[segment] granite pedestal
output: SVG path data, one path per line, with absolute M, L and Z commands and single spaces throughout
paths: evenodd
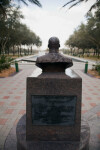
M 31 141 L 26 141 L 26 115 L 24 115 L 20 120 L 18 123 L 16 131 L 17 131 L 17 150 L 89 150 L 89 143 L 90 133 L 90 129 L 87 123 L 84 119 L 82 119 L 81 126 L 80 142 L 72 141 L 37 141 L 29 140 Z
M 80 140 L 80 136 L 81 116 L 81 101 L 82 81 L 80 77 L 76 74 L 73 71 L 73 77 L 69 76 L 66 75 L 68 74 L 60 73 L 54 73 L 52 74 L 48 73 L 42 74 L 37 77 L 28 77 L 27 80 L 27 105 L 26 103 L 27 109 L 27 116 L 26 123 L 27 121 L 26 132 L 26 139 L 28 140 L 32 140 L 39 141 L 37 140 L 44 141 L 73 141 L 78 141 Z

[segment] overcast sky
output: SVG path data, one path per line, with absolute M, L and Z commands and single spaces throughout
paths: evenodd
M 72 8 L 73 9 L 68 10 L 68 7 L 64 8 L 61 9 L 61 5 L 62 6 L 69 0 L 40 0 L 41 3 L 43 7 L 41 8 L 37 7 L 36 5 L 32 5 L 32 4 L 27 7 L 28 6 L 22 5 L 21 8 L 22 12 L 25 17 L 23 21 L 23 23 L 27 24 L 28 27 L 40 37 L 42 41 L 42 45 L 41 49 L 46 49 L 48 44 L 48 39 L 53 36 L 55 36 L 59 38 L 61 47 L 62 48 L 64 47 L 64 43 L 73 32 L 75 28 L 77 28 L 80 23 L 83 22 L 85 23 L 86 21 L 85 15 L 87 11 L 88 11 L 90 7 L 95 1 L 96 0 L 90 0 L 86 3 L 83 2 L 83 3 L 77 6 Z

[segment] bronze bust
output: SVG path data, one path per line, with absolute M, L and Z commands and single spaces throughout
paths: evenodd
M 73 64 L 72 59 L 69 58 L 64 55 L 60 54 L 59 51 L 60 43 L 58 38 L 56 37 L 51 37 L 48 42 L 49 53 L 45 55 L 38 57 L 36 61 L 36 65 L 42 69 L 44 73 L 45 72 L 64 72 L 66 68 L 71 67 Z

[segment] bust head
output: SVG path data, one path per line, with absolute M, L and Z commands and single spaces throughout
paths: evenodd
M 38 57 L 36 61 L 36 65 L 42 69 L 44 73 L 45 72 L 51 72 L 49 73 L 54 72 L 62 72 L 64 73 L 66 68 L 71 67 L 73 65 L 72 61 L 73 60 L 59 53 L 59 49 L 60 45 L 59 40 L 57 37 L 51 37 L 48 42 L 49 52 L 48 54 Z
M 51 37 L 48 42 L 48 46 L 50 54 L 51 53 L 57 53 L 59 51 L 60 43 L 58 38 L 56 37 Z

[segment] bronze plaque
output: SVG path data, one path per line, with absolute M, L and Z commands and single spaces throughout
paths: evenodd
M 70 126 L 75 124 L 75 119 L 76 105 L 77 97 L 75 96 L 50 96 L 52 95 L 46 96 L 42 96 L 44 95 L 38 96 L 34 95 L 34 97 L 32 94 L 32 124 L 35 125 L 66 125 Z

